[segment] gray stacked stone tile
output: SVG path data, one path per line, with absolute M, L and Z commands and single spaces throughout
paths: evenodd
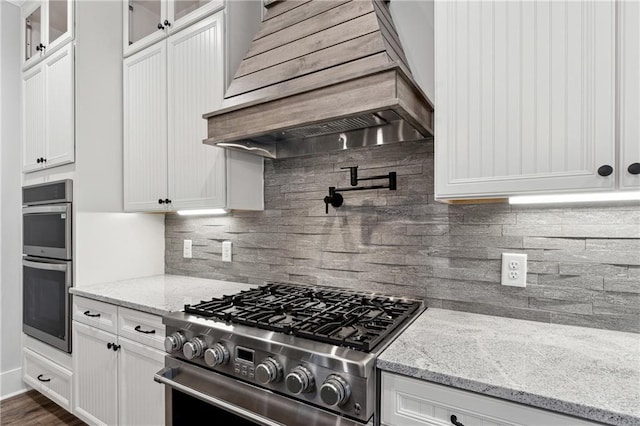
M 328 285 L 423 298 L 429 306 L 539 321 L 635 332 L 640 332 L 640 203 L 570 205 L 566 207 L 514 206 L 502 204 L 449 205 L 433 201 L 433 144 L 419 141 L 300 158 L 265 161 L 265 210 L 260 212 L 236 211 L 225 217 L 194 217 L 166 216 L 166 273 L 253 283 L 271 280 L 305 284 Z M 390 191 L 385 189 L 344 193 L 344 206 L 325 213 L 323 199 L 330 186 L 344 187 L 349 185 L 348 172 L 339 168 L 358 165 L 360 176 L 384 174 L 393 171 L 398 172 L 398 190 Z M 503 252 L 527 253 L 529 273 L 526 289 L 500 286 L 500 259 Z M 233 263 L 221 262 L 221 241 L 233 241 Z M 183 239 L 193 239 L 193 259 L 182 259 Z

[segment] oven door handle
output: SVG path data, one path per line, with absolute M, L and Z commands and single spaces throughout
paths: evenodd
M 64 205 L 60 206 L 35 206 L 23 207 L 22 210 L 23 214 L 27 214 L 50 213 L 64 213 L 68 211 L 69 205 Z
M 284 426 L 280 423 L 272 421 L 242 408 L 183 385 L 171 379 L 174 377 L 174 368 L 166 367 L 161 370 L 154 375 L 154 381 L 167 385 L 183 393 L 205 401 L 213 405 L 253 421 L 257 422 L 262 425 L 269 426 Z
M 39 262 L 35 262 L 23 259 L 23 265 L 31 268 L 45 270 L 54 271 L 58 271 L 67 272 L 67 264 L 56 264 Z

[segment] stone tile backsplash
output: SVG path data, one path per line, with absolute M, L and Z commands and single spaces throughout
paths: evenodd
M 166 216 L 166 273 L 256 283 L 266 280 L 336 286 L 424 298 L 429 306 L 531 320 L 635 332 L 640 332 L 640 203 L 557 207 L 511 206 L 507 204 L 441 204 L 433 200 L 433 144 L 425 142 L 410 142 L 299 158 L 265 161 L 265 210 L 260 212 L 236 212 L 224 217 L 194 217 Z M 325 214 L 323 199 L 330 186 L 349 186 L 349 172 L 340 168 L 358 164 L 360 177 L 396 171 L 398 175 L 397 191 L 379 190 L 344 193 L 344 205 Z M 500 286 L 500 266 L 502 252 L 527 253 L 529 271 L 526 289 Z M 233 241 L 233 263 L 221 263 L 221 241 Z M 193 259 L 182 259 L 182 239 L 193 239 Z

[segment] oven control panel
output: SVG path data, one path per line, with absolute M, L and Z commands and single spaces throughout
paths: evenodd
M 228 336 L 211 329 L 192 328 L 179 330 L 168 335 L 165 340 L 165 349 L 171 356 L 184 359 L 201 366 L 274 391 L 359 419 L 368 419 L 372 414 L 374 402 L 369 394 L 375 394 L 372 378 L 360 377 L 345 371 L 336 371 L 310 362 L 315 355 L 295 357 L 284 348 L 261 341 L 241 343 L 236 342 Z M 260 345 L 269 346 L 268 351 Z

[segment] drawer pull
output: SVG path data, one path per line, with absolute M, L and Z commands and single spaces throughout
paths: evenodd
M 454 415 L 453 414 L 450 418 L 452 424 L 456 426 L 464 426 L 464 424 L 458 421 L 456 416 Z
M 84 315 L 90 317 L 100 317 L 101 314 L 99 313 L 95 314 L 91 314 L 90 311 L 91 310 L 88 310 L 84 312 Z
M 37 376 L 37 379 L 42 382 L 49 382 L 52 380 L 50 379 L 45 379 L 43 378 L 43 374 L 41 374 Z
M 156 330 L 142 330 L 140 325 L 137 325 L 134 329 L 135 331 L 146 334 L 155 334 Z

